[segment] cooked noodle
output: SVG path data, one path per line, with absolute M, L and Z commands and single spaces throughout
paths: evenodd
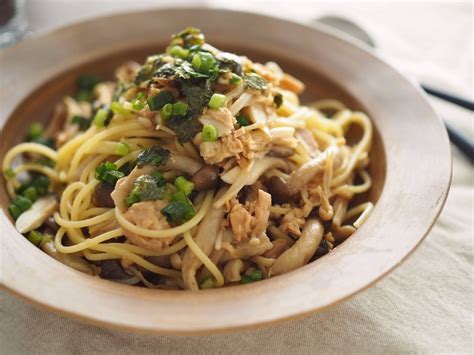
M 198 30 L 188 29 L 174 37 L 166 54 L 150 57 L 142 67 L 128 62 L 118 69 L 116 83 L 93 83 L 88 101 L 69 97 L 63 101 L 62 125 L 53 133 L 48 127 L 42 138 L 55 139 L 54 149 L 35 137 L 10 149 L 3 159 L 3 167 L 8 192 L 13 201 L 10 211 L 31 241 L 39 246 L 51 244 L 67 264 L 67 257 L 75 258 L 105 278 L 133 280 L 150 287 L 199 289 L 257 281 L 270 275 L 289 271 L 330 251 L 336 243 L 344 240 L 364 223 L 374 206 L 369 200 L 352 207 L 350 203 L 354 195 L 366 193 L 373 184 L 368 169 L 373 124 L 364 113 L 349 110 L 344 104 L 334 99 L 317 101 L 308 106 L 301 105 L 298 96 L 304 88 L 303 83 L 282 71 L 275 63 L 260 64 L 218 50 L 204 43 L 204 38 Z M 25 199 L 31 198 L 32 210 L 51 193 L 58 197 L 35 216 L 40 224 L 26 221 Z M 299 237 L 319 242 L 309 250 L 301 250 L 300 260 L 286 261 L 300 245 Z M 358 125 L 363 132 L 358 142 L 351 146 L 347 145 L 346 137 L 352 125 Z M 106 271 L 112 265 L 128 277 L 111 277 Z M 39 188 L 38 176 L 49 183 L 45 192 Z M 306 221 L 311 219 L 315 227 L 305 229 Z M 78 127 L 83 122 L 91 127 Z M 25 183 L 25 173 L 31 177 Z

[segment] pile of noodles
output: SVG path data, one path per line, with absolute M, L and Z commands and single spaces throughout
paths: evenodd
M 115 113 L 108 125 L 102 129 L 93 125 L 85 131 L 74 130 L 56 150 L 37 143 L 26 142 L 14 146 L 3 159 L 3 171 L 12 168 L 15 176 L 7 180 L 7 191 L 13 200 L 23 172 L 33 172 L 47 175 L 51 182 L 50 190 L 58 196 L 58 207 L 53 216 L 59 228 L 53 238 L 55 250 L 60 254 L 75 256 L 87 261 L 89 268 L 82 263 L 77 268 L 92 274 L 99 273 L 101 261 L 117 259 L 132 277 L 151 287 L 198 289 L 204 280 L 210 279 L 213 288 L 237 283 L 257 270 L 266 278 L 286 272 L 303 265 L 327 252 L 350 236 L 366 219 L 373 207 L 372 203 L 367 201 L 348 207 L 354 195 L 369 191 L 372 181 L 367 170 L 372 136 L 372 124 L 363 112 L 353 112 L 337 100 L 322 100 L 308 106 L 301 105 L 298 98 L 299 88 L 294 89 L 291 84 L 302 84 L 283 72 L 275 63 L 255 64 L 244 58 L 246 65 L 267 79 L 272 94 L 279 93 L 283 103 L 278 107 L 261 92 L 244 89 L 243 84 L 220 90 L 227 98 L 225 106 L 235 118 L 241 112 L 257 111 L 254 116 L 263 112 L 263 119 L 256 119 L 244 127 L 235 126 L 229 136 L 239 129 L 248 132 L 258 132 L 254 139 L 264 134 L 264 144 L 250 154 L 238 154 L 213 164 L 220 167 L 221 186 L 217 188 L 194 193 L 192 197 L 196 215 L 183 223 L 159 230 L 140 227 L 126 218 L 127 206 L 120 202 L 113 208 L 96 206 L 93 202 L 94 191 L 100 182 L 96 178 L 96 168 L 105 161 L 113 162 L 118 168 L 135 161 L 144 148 L 160 145 L 170 151 L 175 163 L 156 167 L 169 181 L 180 175 L 191 176 L 194 170 L 210 163 L 202 156 L 203 151 L 199 137 L 185 143 L 179 142 L 174 131 L 160 122 L 158 113 L 154 118 L 132 109 L 130 114 Z M 267 211 L 252 212 L 252 218 L 266 218 L 264 231 L 259 235 L 248 233 L 237 241 L 229 218 L 232 208 L 255 208 L 255 200 L 245 201 L 245 195 L 268 192 L 268 181 L 275 176 L 287 183 L 298 198 L 284 203 L 272 202 Z M 126 230 L 148 240 L 168 240 L 161 248 L 148 248 L 124 237 Z M 68 121 L 75 113 L 90 110 L 86 104 L 67 97 L 64 102 L 68 110 Z M 115 83 L 100 83 L 95 89 L 98 99 L 110 101 Z M 359 126 L 363 134 L 355 144 L 348 145 L 346 135 L 353 125 Z M 49 167 L 19 156 L 42 156 L 53 160 L 55 167 Z M 125 142 L 130 149 L 124 156 L 117 155 L 118 145 Z M 143 276 L 147 273 L 157 274 L 160 281 L 152 284 Z M 124 107 L 130 107 L 130 93 L 119 98 Z M 284 157 L 275 154 L 280 149 L 290 149 L 292 154 Z M 136 65 L 126 64 L 124 69 L 133 72 Z M 128 78 L 120 77 L 121 67 L 118 80 L 132 80 L 136 72 Z M 61 133 L 72 127 L 67 121 Z

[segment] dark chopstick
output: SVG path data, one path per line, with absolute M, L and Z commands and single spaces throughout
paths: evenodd
M 447 130 L 450 141 L 456 146 L 468 157 L 472 163 L 474 159 L 474 143 L 467 137 L 456 129 L 451 126 L 444 119 L 444 123 Z
M 447 123 L 446 120 L 443 120 L 449 137 L 450 141 L 464 153 L 471 163 L 474 161 L 474 143 L 469 137 L 462 133 L 458 130 Z M 438 90 L 424 84 L 420 84 L 422 88 L 426 93 L 472 111 L 474 111 L 474 103 L 468 99 L 452 94 Z
M 431 95 L 452 103 L 469 110 L 474 111 L 474 102 L 466 98 L 456 95 L 438 90 L 426 85 L 422 84 L 421 85 L 421 86 L 425 92 Z

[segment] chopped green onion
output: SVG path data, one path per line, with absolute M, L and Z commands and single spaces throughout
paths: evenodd
M 250 276 L 246 275 L 242 275 L 241 278 L 241 282 L 242 284 L 246 284 L 254 282 L 254 281 Z
M 167 183 L 165 185 L 165 190 L 163 195 L 163 199 L 170 201 L 171 201 L 173 196 L 176 192 L 177 191 L 176 187 L 173 184 Z
M 48 147 L 53 148 L 54 146 L 54 139 L 45 137 L 44 136 L 40 136 L 33 139 L 30 141 L 32 142 L 44 145 Z
M 250 125 L 250 121 L 249 120 L 246 116 L 242 115 L 238 115 L 236 118 L 237 121 L 241 127 L 247 126 Z
M 217 109 L 222 107 L 225 105 L 227 98 L 225 95 L 214 93 L 216 94 L 213 94 L 208 104 L 208 106 L 212 109 Z
M 16 220 L 22 213 L 21 209 L 16 206 L 17 205 L 11 204 L 10 204 L 8 208 L 11 215 L 14 220 Z
M 101 128 L 105 127 L 108 123 L 108 122 L 112 117 L 112 111 L 107 108 L 103 108 L 98 110 L 93 119 L 93 124 L 98 127 Z
M 130 150 L 130 146 L 127 143 L 123 142 L 119 142 L 116 149 L 116 153 L 121 156 L 124 156 L 128 154 Z
M 29 209 L 32 205 L 32 200 L 31 202 L 28 198 L 21 196 L 17 196 L 13 202 L 13 204 L 19 208 L 22 212 L 24 212 Z
M 128 197 L 126 197 L 124 201 L 125 201 L 126 205 L 129 207 L 135 203 L 139 202 L 141 201 L 140 192 L 138 186 L 134 187 Z
M 141 111 L 145 106 L 145 103 L 143 99 L 144 99 L 145 95 L 143 92 L 139 92 L 136 97 L 132 104 L 132 108 L 137 111 Z
M 111 109 L 113 113 L 118 114 L 125 117 L 129 116 L 131 113 L 131 111 L 130 110 L 125 108 L 122 104 L 116 101 L 115 101 L 111 103 L 110 109 Z
M 16 188 L 16 193 L 20 195 L 24 195 L 25 191 L 29 188 L 31 187 L 35 189 L 38 196 L 43 196 L 47 194 L 48 193 L 50 180 L 47 176 L 43 175 L 34 174 L 34 176 L 28 183 L 22 184 L 17 190 Z
M 195 215 L 195 211 L 191 204 L 185 204 L 178 201 L 174 201 L 161 210 L 161 213 L 166 216 L 169 221 L 177 224 L 181 224 L 190 219 Z
M 182 192 L 187 196 L 192 192 L 194 188 L 194 184 L 190 181 L 189 181 L 183 176 L 178 176 L 175 180 L 174 185 L 176 186 L 177 190 Z
M 35 187 L 31 186 L 30 186 L 24 190 L 22 194 L 24 194 L 22 195 L 31 201 L 31 202 L 35 202 L 36 201 L 38 197 L 38 193 Z
M 216 61 L 214 57 L 211 53 L 205 52 L 200 52 L 199 54 L 201 63 L 200 66 L 199 70 L 203 72 L 207 72 L 208 71 L 214 67 L 216 63 Z
M 242 80 L 242 79 L 239 75 L 232 73 L 231 80 L 230 78 L 229 83 L 235 85 L 235 84 L 239 84 Z
M 22 195 L 29 187 L 33 187 L 36 191 L 38 196 L 43 196 L 47 194 L 48 192 L 50 181 L 48 177 L 44 175 L 39 175 L 35 174 L 32 180 L 27 183 L 23 184 L 16 190 L 17 194 L 18 194 Z
M 3 172 L 5 177 L 6 178 L 8 179 L 16 177 L 15 176 L 15 175 L 14 171 L 10 168 L 7 169 Z
M 101 164 L 96 168 L 96 172 L 95 176 L 97 180 L 102 180 L 105 173 L 105 172 L 113 170 L 117 170 L 117 165 L 114 164 L 110 162 L 107 161 Z
M 177 45 L 172 47 L 169 50 L 169 54 L 171 54 L 173 56 L 178 57 L 182 59 L 186 59 L 189 55 L 189 50 L 187 49 L 185 49 L 180 46 Z
M 216 127 L 214 125 L 210 124 L 205 124 L 203 127 L 201 137 L 201 141 L 204 142 L 212 142 L 217 141 L 218 137 L 218 131 Z
M 186 194 L 182 191 L 178 191 L 172 195 L 172 201 L 180 202 L 185 203 L 190 203 L 189 199 L 188 199 Z
M 263 280 L 263 274 L 261 270 L 253 270 L 250 275 L 245 275 L 245 274 L 241 276 L 241 283 L 244 284 L 245 284 Z
M 132 105 L 132 108 L 137 111 L 140 111 L 145 107 L 145 103 L 135 100 Z
M 179 191 L 172 195 L 172 202 L 160 211 L 161 213 L 167 217 L 168 221 L 177 224 L 181 224 L 190 219 L 195 215 L 195 211 L 193 205 L 182 191 Z
M 30 127 L 28 132 L 28 136 L 30 140 L 32 140 L 41 137 L 43 133 L 43 125 L 40 123 L 33 123 Z
M 151 175 L 156 182 L 158 187 L 161 187 L 166 185 L 166 181 L 162 174 L 158 172 L 154 171 L 156 172 L 152 172 Z
M 117 170 L 113 170 L 105 172 L 103 179 L 103 181 L 107 182 L 112 185 L 115 185 L 116 181 L 125 176 L 124 173 L 121 172 Z
M 41 240 L 40 247 L 41 247 L 45 244 L 49 243 L 53 240 L 52 239 L 51 235 L 47 234 L 45 235 L 43 235 L 42 242 Z
M 89 128 L 91 123 L 91 120 L 85 117 L 77 115 L 74 115 L 72 118 L 71 123 L 73 124 L 77 124 L 81 130 L 85 130 Z
M 94 99 L 93 90 L 97 84 L 101 82 L 101 81 L 102 80 L 95 76 L 89 75 L 80 75 L 77 80 L 77 84 L 80 90 L 76 96 L 77 101 L 86 101 L 90 102 Z
M 260 270 L 255 270 L 251 272 L 250 276 L 253 281 L 258 281 L 262 280 L 263 276 L 262 271 Z
M 200 53 L 196 53 L 193 57 L 191 62 L 193 66 L 196 70 L 199 70 L 201 66 L 201 58 L 199 54 Z
M 159 92 L 156 96 L 149 97 L 147 101 L 150 110 L 153 111 L 159 110 L 165 106 L 167 104 L 175 102 L 172 93 L 166 90 L 164 90 Z
M 29 234 L 27 238 L 30 242 L 36 246 L 40 246 L 43 240 L 43 235 L 39 232 L 35 230 L 32 230 Z
M 185 116 L 188 108 L 188 104 L 184 102 L 178 102 L 173 104 L 172 105 L 172 116 Z
M 214 282 L 211 277 L 207 278 L 200 284 L 200 289 L 209 289 L 214 288 Z
M 55 163 L 54 161 L 50 159 L 45 157 L 42 157 L 35 160 L 35 163 L 46 166 L 53 168 L 55 167 Z
M 80 90 L 75 97 L 77 101 L 84 101 L 89 102 L 93 100 L 93 95 L 91 91 L 87 90 Z
M 33 187 L 36 189 L 38 196 L 43 196 L 47 194 L 49 189 L 50 180 L 48 176 L 42 175 L 40 175 L 36 177 L 27 185 Z
M 172 104 L 168 103 L 169 104 L 164 105 L 162 109 L 160 111 L 161 118 L 166 121 L 167 119 L 171 117 L 172 112 L 172 108 L 173 108 Z
M 98 77 L 91 75 L 80 75 L 77 81 L 77 83 L 80 89 L 89 91 L 93 89 L 97 84 L 101 82 L 101 81 Z
M 13 202 L 9 205 L 9 209 L 10 213 L 14 219 L 17 219 L 19 215 L 20 215 L 27 210 L 32 206 L 32 201 L 25 197 L 20 195 L 17 195 Z
M 191 62 L 194 68 L 198 71 L 202 73 L 206 73 L 208 72 L 215 67 L 216 63 L 216 61 L 214 57 L 211 53 L 205 52 L 197 52 L 193 57 Z

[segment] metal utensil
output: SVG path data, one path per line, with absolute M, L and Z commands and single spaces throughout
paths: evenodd
M 27 27 L 25 9 L 25 0 L 0 0 L 0 48 L 8 46 L 21 39 L 25 33 Z
M 356 39 L 374 48 L 377 46 L 371 37 L 365 30 L 355 23 L 347 19 L 336 16 L 325 16 L 314 20 L 315 22 L 323 24 L 343 33 L 347 34 Z M 474 143 L 466 136 L 444 121 L 450 140 L 456 146 L 466 155 L 471 162 L 474 160 Z M 470 110 L 474 110 L 474 103 L 468 99 L 449 93 L 444 92 L 426 85 L 420 84 L 421 87 L 426 93 Z

